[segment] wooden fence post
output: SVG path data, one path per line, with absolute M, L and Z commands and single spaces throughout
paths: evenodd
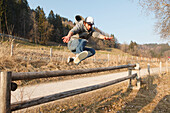
M 169 66 L 168 68 L 169 64 L 168 66 L 168 61 L 166 61 L 166 70 L 168 74 L 168 70 Z
M 50 60 L 52 60 L 52 48 L 50 48 Z
M 148 62 L 147 66 L 148 64 L 148 73 L 150 76 L 150 64 Z
M 141 83 L 140 68 L 141 70 L 139 63 L 137 63 L 135 68 L 137 71 L 137 87 L 134 89 L 140 89 Z
M 133 88 L 132 83 L 132 79 L 130 77 L 129 84 L 128 88 L 132 89 Z M 128 76 L 131 76 L 132 74 L 132 68 L 128 68 Z
M 11 98 L 11 77 L 12 73 L 10 72 L 1 72 L 0 75 L 1 80 L 0 84 L 1 82 L 0 86 L 1 84 L 0 93 L 0 113 L 11 113 L 11 104 L 10 106 Z
M 160 62 L 160 76 L 162 72 L 162 62 Z
M 110 59 L 110 55 L 108 53 L 108 64 L 109 66 Z
M 11 56 L 13 56 L 13 41 L 11 44 Z

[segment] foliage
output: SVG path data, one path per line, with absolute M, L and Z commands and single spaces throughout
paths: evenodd
M 140 45 L 133 41 L 131 41 L 129 45 L 127 44 L 121 44 L 120 47 L 121 50 L 127 53 L 130 53 L 131 55 L 138 56 L 147 57 L 154 58 L 158 58 L 165 57 L 163 58 L 170 56 L 170 47 L 168 43 L 164 44 L 156 44 L 158 43 L 152 44 L 146 44 Z
M 144 50 L 148 52 L 148 54 L 143 54 L 143 56 L 146 55 L 150 55 L 150 57 L 158 57 L 158 58 L 162 57 L 166 57 L 166 59 L 169 55 L 170 57 L 170 53 L 169 50 L 170 52 L 170 47 L 168 43 L 166 44 L 148 44 L 140 45 L 141 51 L 143 48 L 143 52 Z
M 139 56 L 138 45 L 136 42 L 131 41 L 129 45 L 127 44 L 121 44 L 120 47 L 121 50 L 127 53 L 131 53 L 130 54 L 135 56 Z
M 60 16 L 56 14 L 57 15 L 54 14 L 52 10 L 51 10 L 48 17 L 48 22 L 55 27 L 54 28 L 52 31 L 52 34 L 50 39 L 51 41 L 55 41 L 59 43 L 62 43 L 62 39 L 61 38 L 63 35 L 63 29 L 62 20 Z
M 43 44 L 47 44 L 48 41 L 55 41 L 59 43 L 62 43 L 62 36 L 63 36 L 72 28 L 68 25 L 63 25 L 62 20 L 63 18 L 60 17 L 60 15 L 52 13 L 54 12 L 52 11 L 51 11 L 47 19 L 44 12 L 43 10 L 44 9 L 39 6 L 34 10 L 31 10 L 27 1 L 28 0 L 1 0 L 0 3 L 0 33 L 15 35 L 25 38 L 30 39 L 31 42 Z M 66 22 L 69 19 L 65 19 Z
M 170 40 L 170 11 L 169 13 L 170 8 L 170 4 L 169 0 L 139 0 L 140 5 L 145 9 L 147 13 L 152 12 L 155 14 L 155 18 L 158 20 L 156 24 L 156 29 L 159 33 L 160 35 L 161 33 L 161 38 L 167 39 Z
M 62 37 L 65 36 L 74 25 L 72 21 L 60 16 L 61 15 L 56 14 L 51 10 L 47 18 L 46 16 L 43 9 L 39 5 L 35 10 L 33 9 L 31 10 L 27 1 L 28 0 L 1 0 L 0 3 L 0 33 L 10 34 L 29 39 L 31 43 L 32 42 L 38 44 L 43 44 L 43 45 L 50 41 L 52 42 L 56 42 L 59 44 L 63 44 Z M 105 41 L 94 38 L 91 38 L 90 43 L 89 45 L 94 47 L 96 49 L 115 48 L 119 48 L 119 43 L 116 37 L 112 34 L 110 35 L 115 38 L 110 41 Z M 106 36 L 110 36 L 108 34 L 104 32 L 97 28 L 93 28 L 97 31 Z
M 30 19 L 29 12 L 29 8 L 27 0 L 1 0 L 0 3 L 0 32 L 8 34 L 13 34 L 14 36 L 14 34 L 24 37 L 26 37 L 30 29 L 29 25 Z
M 138 44 L 135 42 L 131 41 L 131 44 L 130 42 L 128 49 L 130 54 L 131 53 L 133 55 L 138 56 L 139 55 L 138 50 Z

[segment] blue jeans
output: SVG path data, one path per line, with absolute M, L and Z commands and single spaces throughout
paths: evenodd
M 87 51 L 88 53 L 88 55 L 85 59 L 94 55 L 95 54 L 95 50 L 93 48 L 89 48 L 85 47 L 87 42 L 87 40 L 85 39 L 74 39 L 76 40 L 72 40 L 73 41 L 73 45 L 68 46 L 69 50 L 75 54 L 78 54 L 82 52 L 83 51 Z M 70 48 L 75 48 L 72 46 L 76 46 L 75 50 L 71 50 Z M 74 41 L 77 43 L 75 45 Z

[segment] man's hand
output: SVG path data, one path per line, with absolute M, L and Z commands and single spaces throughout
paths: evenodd
M 104 40 L 109 40 L 113 39 L 113 37 L 104 37 Z
M 62 38 L 64 43 L 68 43 L 70 39 L 70 37 L 68 36 L 66 36 Z
M 62 38 L 64 43 L 68 43 L 70 40 L 71 36 L 73 36 L 73 32 L 69 32 L 68 35 Z

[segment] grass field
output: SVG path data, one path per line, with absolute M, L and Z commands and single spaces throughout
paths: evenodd
M 88 59 L 84 61 L 77 66 L 73 65 L 69 65 L 66 63 L 68 56 L 76 56 L 70 52 L 69 51 L 66 46 L 46 46 L 38 45 L 31 43 L 20 41 L 15 41 L 14 44 L 13 52 L 13 56 L 11 56 L 11 42 L 7 41 L 6 42 L 0 43 L 0 64 L 1 62 L 0 70 L 2 71 L 6 71 L 8 70 L 18 72 L 42 71 L 55 70 L 61 70 L 87 68 L 109 66 L 114 66 L 127 64 L 140 63 L 141 67 L 146 67 L 149 62 L 151 63 L 151 66 L 158 66 L 159 62 L 147 60 L 132 56 L 127 53 L 122 52 L 121 50 L 112 48 L 113 49 L 109 49 L 109 51 L 100 50 L 96 50 L 96 52 L 95 56 L 91 57 Z M 50 48 L 52 48 L 52 55 L 50 58 Z
M 94 68 L 103 67 L 114 66 L 132 64 L 140 63 L 140 66 L 146 68 L 148 63 L 148 61 L 140 60 L 136 60 L 136 58 L 126 53 L 125 53 L 118 49 L 109 49 L 109 51 L 99 50 L 96 51 L 96 55 L 82 62 L 77 66 L 78 65 L 70 65 L 66 63 L 67 57 L 70 56 L 74 56 L 67 48 L 66 46 L 44 46 L 26 42 L 20 41 L 15 41 L 13 45 L 14 45 L 13 52 L 13 56 L 11 56 L 11 43 L 10 41 L 0 42 L 0 70 L 2 71 L 23 72 L 34 72 L 45 71 L 68 70 L 81 69 Z M 50 79 L 46 79 L 29 81 L 20 81 L 19 80 L 18 85 L 23 85 L 36 83 L 48 81 L 51 81 L 51 78 Z M 71 77 L 64 77 L 52 78 L 52 79 L 57 80 L 69 79 L 77 77 L 86 76 L 93 76 L 97 74 L 90 74 L 88 75 L 83 75 Z M 151 67 L 159 66 L 159 62 L 150 62 Z M 50 48 L 53 48 L 52 53 L 53 53 L 51 58 L 50 56 Z M 117 70 L 113 72 L 116 72 L 121 70 Z
M 162 76 L 156 75 L 148 76 L 142 79 L 147 84 L 143 84 L 140 90 L 128 90 L 127 87 L 128 86 L 126 82 L 117 84 L 109 87 L 87 93 L 56 101 L 56 102 L 37 108 L 33 110 L 28 109 L 23 112 L 28 113 L 36 112 L 39 113 L 55 113 L 60 112 L 67 113 L 73 113 L 71 112 L 78 113 L 84 112 L 91 113 L 103 113 L 107 112 L 116 113 L 134 113 L 138 112 L 145 113 L 151 113 L 151 112 L 155 113 L 159 112 L 168 113 L 170 110 L 168 106 L 170 106 L 170 75 L 167 74 Z M 11 42 L 7 41 L 0 44 L 1 48 L 0 49 L 0 71 L 26 72 L 43 71 L 60 70 L 64 70 L 83 69 L 101 67 L 113 66 L 137 63 L 141 63 L 140 64 L 142 68 L 146 68 L 149 60 L 143 61 L 145 60 L 134 60 L 135 58 L 128 54 L 116 49 L 112 49 L 111 51 L 97 51 L 96 55 L 87 60 L 83 61 L 80 65 L 69 65 L 65 62 L 68 56 L 73 56 L 72 52 L 69 52 L 67 48 L 62 46 L 44 46 L 18 41 L 14 43 L 13 57 L 10 55 L 11 49 Z M 69 79 L 73 79 L 79 77 L 96 76 L 96 74 L 88 74 L 86 75 L 71 76 L 65 77 L 60 77 L 48 79 L 43 79 L 27 81 L 28 80 L 22 81 L 18 81 L 17 84 L 21 86 L 31 84 L 35 84 L 41 82 L 54 81 Z M 159 62 L 153 62 L 149 61 L 151 67 L 159 66 Z M 50 60 L 50 48 L 53 48 L 53 55 Z M 111 72 L 117 72 L 121 70 L 119 70 Z

